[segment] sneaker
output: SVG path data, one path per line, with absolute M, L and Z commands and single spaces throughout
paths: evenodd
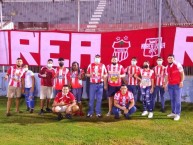
M 7 114 L 6 112 L 6 115 L 7 117 L 12 115 L 11 114 L 9 111 Z
M 169 117 L 174 118 L 176 115 L 173 113 L 169 114 L 166 116 Z
M 33 113 L 34 109 L 30 109 L 29 113 Z
M 102 118 L 102 115 L 101 114 L 97 114 L 96 117 L 98 118 Z
M 122 112 L 120 110 L 119 112 L 119 116 L 122 116 Z
M 27 107 L 26 111 L 30 111 L 30 109 L 31 108 Z
M 45 112 L 42 108 L 38 114 L 40 115 L 43 115 Z
M 73 119 L 72 118 L 71 114 L 67 114 L 66 113 L 65 118 L 69 119 Z
M 24 113 L 21 111 L 16 111 L 16 113 Z
M 175 121 L 181 120 L 180 119 L 180 115 L 175 115 L 174 120 Z
M 50 108 L 46 108 L 46 112 L 51 113 L 52 113 L 52 110 Z
M 161 108 L 163 109 L 160 109 L 160 112 L 165 113 L 165 109 Z
M 109 112 L 105 115 L 107 116 L 111 116 L 112 114 L 113 113 Z
M 148 111 L 143 111 L 141 115 L 144 116 L 148 115 Z
M 88 115 L 85 117 L 90 118 L 92 117 L 92 114 L 86 114 Z
M 149 112 L 148 117 L 149 118 L 153 118 L 153 112 Z
M 114 116 L 114 119 L 120 119 L 120 117 L 118 116 Z
M 59 119 L 59 121 L 63 119 L 63 115 L 60 113 L 59 112 L 57 119 L 58 121 Z

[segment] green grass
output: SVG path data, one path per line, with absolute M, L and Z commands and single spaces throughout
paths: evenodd
M 68 144 L 73 145 L 132 145 L 136 144 L 139 145 L 179 145 L 189 145 L 193 144 L 193 104 L 183 103 L 181 119 L 176 122 L 166 117 L 167 114 L 170 113 L 170 106 L 168 101 L 166 105 L 167 112 L 163 113 L 159 112 L 159 108 L 156 108 L 153 119 L 147 119 L 147 117 L 140 117 L 141 112 L 140 109 L 136 112 L 130 120 L 126 120 L 122 117 L 120 120 L 116 120 L 112 117 L 114 116 L 108 117 L 104 116 L 107 112 L 107 100 L 103 101 L 103 118 L 99 119 L 95 117 L 91 118 L 81 117 L 75 117 L 71 120 L 64 119 L 58 122 L 55 115 L 48 113 L 42 116 L 38 116 L 39 106 L 39 99 L 36 99 L 36 108 L 34 113 L 30 114 L 25 111 L 26 107 L 23 99 L 21 101 L 21 105 L 20 110 L 24 112 L 20 114 L 14 113 L 15 107 L 12 103 L 12 116 L 8 117 L 5 116 L 6 106 L 6 98 L 1 96 L 0 101 L 0 145 L 64 145 Z M 87 100 L 84 101 L 84 106 L 87 106 Z

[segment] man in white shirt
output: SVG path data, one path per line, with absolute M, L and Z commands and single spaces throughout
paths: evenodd
M 28 65 L 25 65 L 24 64 L 23 69 L 25 72 L 23 76 L 24 82 L 23 80 L 24 85 L 22 86 L 24 86 L 24 90 L 23 91 L 25 95 L 25 99 L 27 108 L 27 112 L 28 111 L 31 113 L 33 113 L 34 107 L 34 94 L 33 96 L 34 90 L 34 86 L 35 82 L 34 73 L 30 70 L 28 69 Z

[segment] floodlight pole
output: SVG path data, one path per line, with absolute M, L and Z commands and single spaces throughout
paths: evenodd
M 162 48 L 161 44 L 162 45 L 161 39 L 162 41 L 161 36 L 161 31 L 162 17 L 162 0 L 158 1 L 160 2 L 159 5 L 159 20 L 158 33 L 158 40 L 159 38 L 158 47 L 158 56 L 160 56 L 161 52 L 161 46 Z
M 77 11 L 78 17 L 78 29 L 77 29 L 79 33 L 80 29 L 80 0 L 78 0 L 78 5 L 77 3 L 78 9 L 78 13 Z

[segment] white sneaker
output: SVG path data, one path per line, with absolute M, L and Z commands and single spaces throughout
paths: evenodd
M 107 116 L 111 116 L 111 112 L 109 112 L 105 115 Z
M 144 116 L 148 115 L 148 111 L 143 111 L 141 115 Z
M 122 116 L 122 112 L 120 110 L 119 112 L 119 116 Z
M 174 118 L 176 115 L 173 113 L 169 114 L 166 116 L 169 117 Z
M 148 118 L 153 118 L 153 112 L 149 112 Z
M 181 120 L 180 119 L 180 115 L 175 115 L 174 120 L 175 121 Z

